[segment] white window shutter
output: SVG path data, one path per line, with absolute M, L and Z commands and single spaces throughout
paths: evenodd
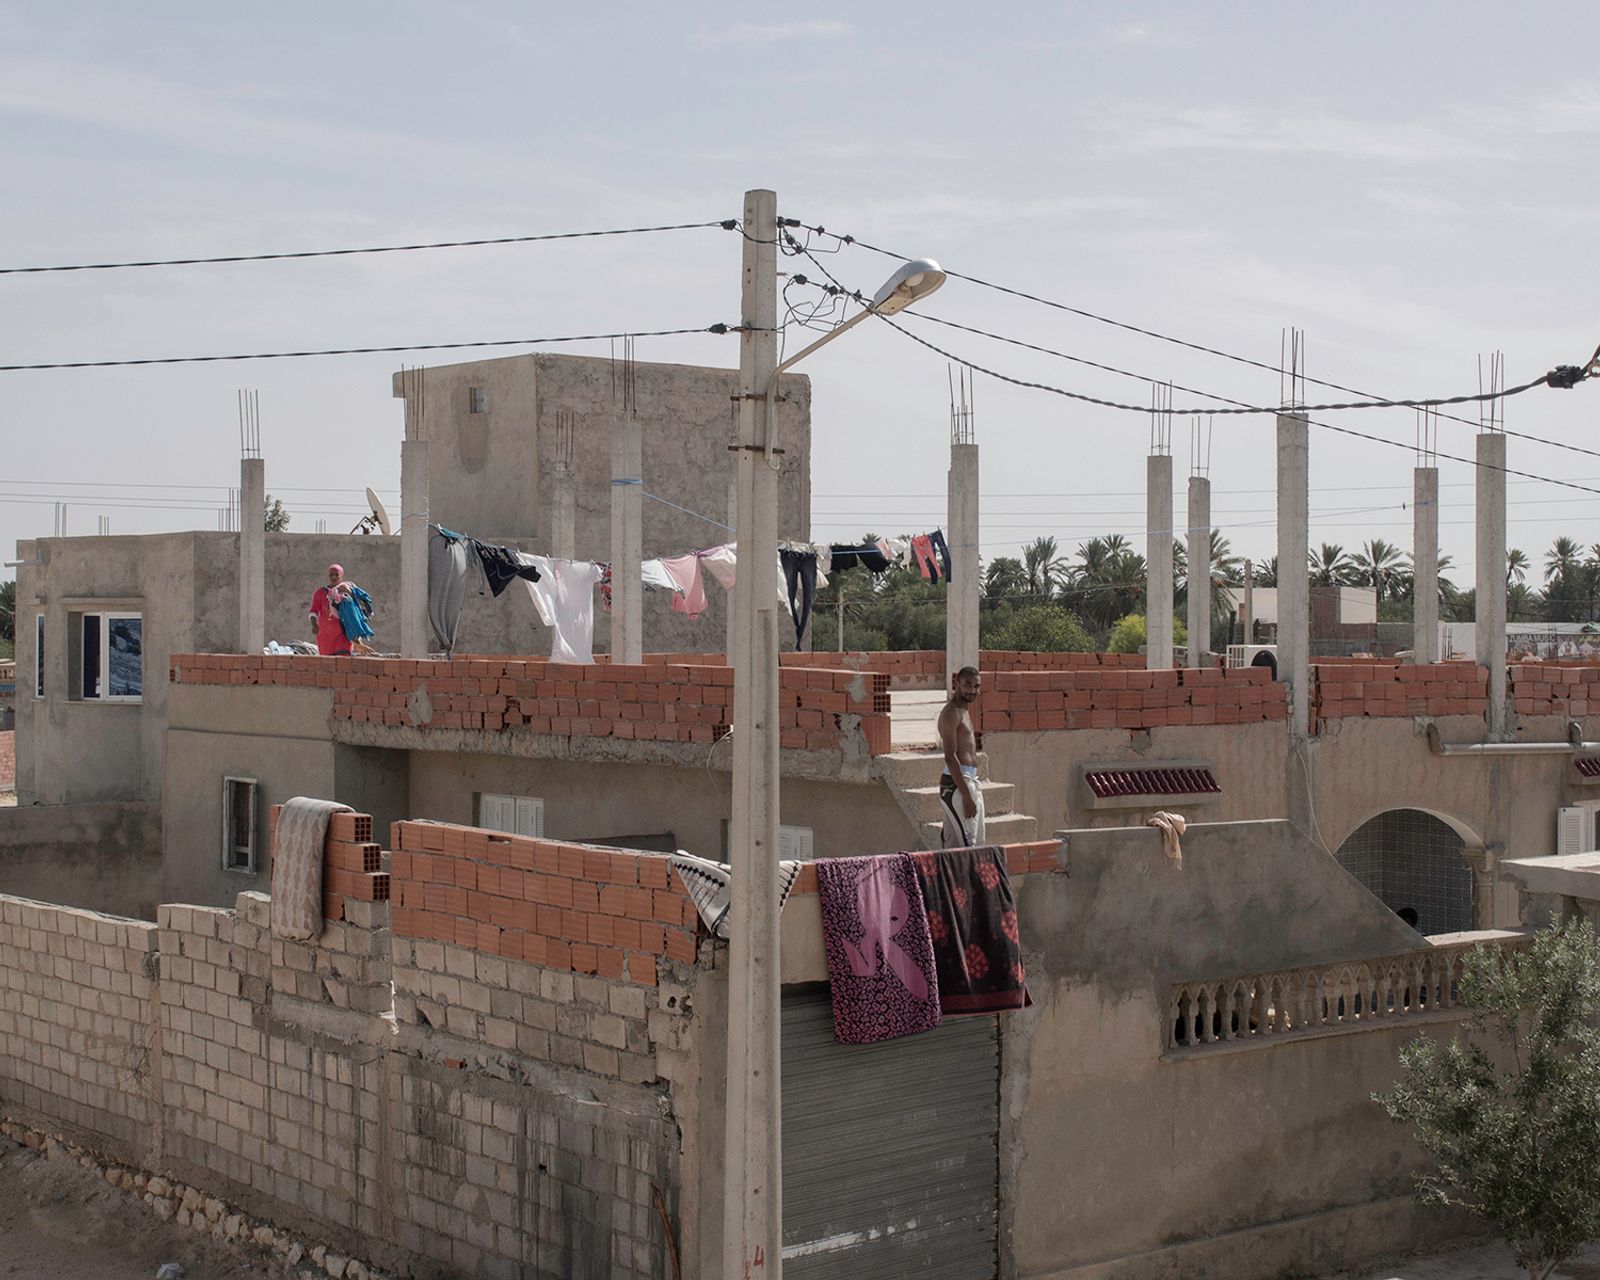
M 779 826 L 779 852 L 781 860 L 809 861 L 813 859 L 813 829 L 808 827 L 788 826 Z
M 516 834 L 536 838 L 542 838 L 544 829 L 544 803 L 542 799 L 526 797 L 516 797 L 514 801 L 515 814 L 514 829 Z
M 1592 842 L 1589 838 L 1589 814 L 1585 808 L 1579 806 L 1559 807 L 1557 815 L 1557 838 L 1556 855 L 1572 854 L 1587 851 Z
M 480 797 L 479 811 L 479 825 L 485 829 L 498 831 L 513 832 L 515 820 L 514 805 L 510 798 L 486 793 Z

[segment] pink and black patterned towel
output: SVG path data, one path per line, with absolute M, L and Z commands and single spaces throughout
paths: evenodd
M 930 1030 L 940 1023 L 940 1000 L 931 938 L 918 870 L 908 853 L 881 856 L 822 859 L 815 863 L 837 1041 L 843 1044 L 874 1043 Z
M 940 1009 L 945 1016 L 989 1014 L 1030 1006 L 1021 954 L 1019 925 L 1003 849 L 995 846 L 914 853 L 910 855 L 918 869 L 936 965 Z

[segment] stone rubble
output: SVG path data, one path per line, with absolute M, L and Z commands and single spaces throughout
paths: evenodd
M 336 1280 L 394 1280 L 391 1276 L 361 1261 L 331 1251 L 322 1244 L 309 1245 L 270 1225 L 250 1219 L 219 1198 L 160 1175 L 137 1171 L 56 1136 L 40 1132 L 6 1114 L 0 1117 L 0 1135 L 51 1160 L 72 1159 L 86 1170 L 97 1172 L 107 1184 L 128 1194 L 159 1218 L 236 1245 L 247 1245 L 281 1254 L 292 1268 L 308 1257 L 318 1272 Z M 182 1280 L 183 1270 L 178 1263 L 163 1263 L 156 1273 L 157 1280 Z

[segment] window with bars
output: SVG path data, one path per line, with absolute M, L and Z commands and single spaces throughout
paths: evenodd
M 1397 912 L 1408 906 L 1418 913 L 1417 931 L 1427 935 L 1473 929 L 1473 876 L 1464 856 L 1464 840 L 1446 822 L 1418 809 L 1398 809 L 1381 814 L 1359 827 L 1339 849 L 1336 860 L 1389 908 Z
M 222 833 L 222 865 L 225 870 L 254 873 L 256 869 L 257 796 L 258 782 L 254 779 L 226 776 L 223 780 Z

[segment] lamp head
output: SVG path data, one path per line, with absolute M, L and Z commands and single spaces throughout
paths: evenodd
M 932 259 L 917 259 L 906 262 L 894 272 L 874 296 L 870 309 L 880 315 L 893 315 L 937 290 L 946 281 L 946 274 Z

